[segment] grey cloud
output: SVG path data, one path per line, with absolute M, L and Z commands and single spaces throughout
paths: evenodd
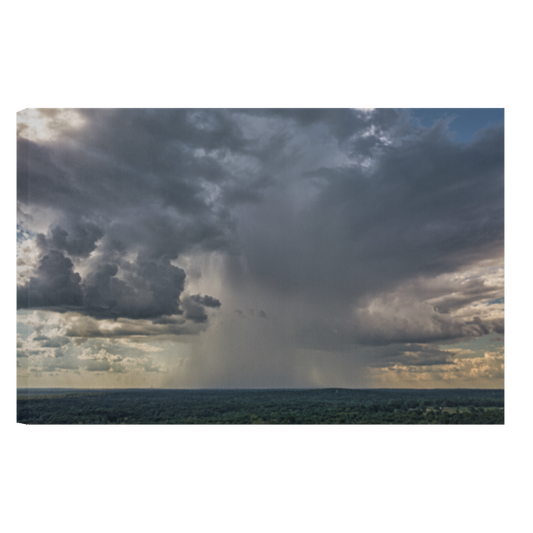
M 198 303 L 198 301 L 192 298 L 185 298 L 183 301 L 183 306 L 185 310 L 185 317 L 189 319 L 199 323 L 206 322 L 208 318 L 204 306 Z
M 70 342 L 70 341 L 71 340 L 66 337 L 62 336 L 57 336 L 59 337 L 53 337 L 43 346 L 46 347 L 51 347 L 64 350 Z
M 185 273 L 168 262 L 193 249 L 212 251 L 235 248 L 235 225 L 228 206 L 244 202 L 258 202 L 262 191 L 274 182 L 260 170 L 245 175 L 231 161 L 230 154 L 244 153 L 247 143 L 230 111 L 219 110 L 77 110 L 86 120 L 86 127 L 68 132 L 70 142 L 64 142 L 60 136 L 56 142 L 40 145 L 21 137 L 18 141 L 18 200 L 30 213 L 33 206 L 55 209 L 57 216 L 48 229 L 48 234 L 35 237 L 45 254 L 58 258 L 56 251 L 70 257 L 83 259 L 96 250 L 96 259 L 87 262 L 83 281 L 75 276 L 62 292 L 53 290 L 42 266 L 28 286 L 19 290 L 20 307 L 49 307 L 68 309 L 78 306 L 82 312 L 100 317 L 146 318 L 180 313 L 179 300 Z M 129 265 L 125 258 L 133 252 L 138 255 L 137 265 Z M 197 321 L 202 318 L 201 313 L 191 311 L 191 317 Z M 58 113 L 41 111 L 53 121 Z M 111 273 L 115 267 L 120 273 Z
M 72 196 L 75 191 L 65 172 L 53 162 L 53 154 L 50 147 L 42 146 L 20 137 L 17 141 L 17 196 L 18 200 L 26 211 L 29 205 L 43 205 L 52 206 L 61 205 L 70 206 L 73 200 Z
M 68 338 L 64 337 L 54 337 L 50 338 L 45 336 L 40 336 L 32 338 L 35 341 L 39 341 L 41 348 L 59 348 L 66 345 L 70 342 Z
M 92 372 L 108 372 L 106 371 L 124 373 L 126 370 L 124 365 L 122 356 L 107 352 L 103 347 L 99 352 L 90 354 L 84 353 L 77 358 L 85 364 L 85 369 Z
M 208 295 L 204 296 L 198 294 L 196 295 L 191 295 L 190 299 L 199 304 L 204 306 L 209 307 L 217 308 L 221 306 L 221 302 L 217 299 Z
M 262 310 L 257 311 L 254 309 L 250 309 L 248 313 L 250 315 L 248 316 L 255 317 L 253 316 L 260 318 L 267 318 L 267 317 L 266 313 Z
M 269 117 L 277 117 L 295 121 L 300 127 L 307 128 L 314 125 L 325 125 L 335 138 L 342 142 L 353 136 L 366 130 L 372 126 L 379 132 L 384 132 L 396 125 L 402 117 L 401 113 L 393 109 L 376 109 L 369 112 L 355 109 L 327 109 L 313 108 L 309 109 L 299 108 L 294 109 L 287 108 L 283 109 L 251 110 L 240 110 L 246 113 Z
M 26 309 L 28 306 L 28 285 L 14 285 L 13 298 L 15 312 L 18 309 Z
M 417 317 L 412 321 L 400 316 L 397 321 L 374 324 L 371 315 L 363 311 L 360 316 L 362 320 L 355 329 L 351 331 L 352 342 L 369 345 L 382 345 L 392 343 L 408 342 L 421 343 L 455 340 L 479 337 L 489 333 L 503 333 L 503 319 L 483 319 L 474 316 L 471 320 L 462 318 L 452 318 L 444 314 L 429 311 L 424 319 Z
M 449 365 L 454 363 L 454 354 L 434 347 L 430 345 L 410 343 L 408 344 L 394 344 L 377 349 L 373 355 L 369 360 L 369 365 L 373 367 L 386 367 L 399 364 L 409 366 L 420 366 Z
M 86 370 L 91 371 L 108 371 L 111 369 L 111 365 L 109 361 L 105 360 L 89 360 L 86 364 Z
M 321 298 L 330 297 L 353 300 L 364 295 L 390 289 L 407 279 L 422 275 L 434 276 L 480 260 L 501 256 L 503 249 L 503 128 L 496 128 L 473 143 L 462 145 L 452 143 L 448 136 L 435 131 L 417 132 L 413 137 L 383 148 L 379 158 L 368 168 L 355 165 L 316 170 L 313 175 L 318 179 L 314 199 L 296 213 L 292 205 L 274 198 L 263 210 L 258 210 L 254 219 L 243 219 L 241 229 L 247 270 L 256 282 L 271 290 L 295 292 L 303 291 Z M 243 274 L 236 270 L 235 280 Z
M 28 307 L 45 308 L 65 308 L 81 306 L 83 297 L 80 284 L 81 278 L 73 269 L 73 262 L 57 250 L 51 250 L 48 254 L 44 255 L 41 260 L 35 276 L 30 279 L 28 284 L 17 288 L 17 307 L 22 308 Z
M 42 364 L 39 370 L 46 372 L 53 372 L 57 370 L 76 370 L 80 367 L 75 361 L 65 360 L 65 361 L 53 358 L 47 358 Z
M 263 200 L 265 195 L 265 190 L 274 185 L 275 185 L 276 181 L 271 175 L 266 174 L 264 175 L 260 175 L 255 179 L 243 182 L 235 182 L 225 187 L 222 197 L 222 201 L 228 206 L 232 206 L 245 203 L 257 203 Z
M 21 348 L 25 345 L 24 344 L 21 338 L 20 339 L 20 334 L 17 334 L 17 348 Z
M 182 324 L 186 321 L 183 318 L 170 316 L 162 316 L 152 320 L 152 324 L 156 325 L 160 324 L 161 325 L 178 324 Z
M 489 324 L 488 324 L 482 320 L 479 316 L 475 316 L 471 322 L 470 323 L 472 326 L 477 327 L 479 332 L 480 332 L 480 335 L 485 335 L 492 332 L 499 333 L 499 331 L 494 331 L 494 330 L 490 328 Z
M 359 344 L 421 343 L 503 332 L 503 320 L 485 316 L 451 316 L 468 305 L 500 296 L 499 289 L 471 279 L 459 292 L 452 285 L 412 289 L 421 320 L 396 320 L 395 327 L 368 312 L 368 302 L 423 277 L 431 279 L 475 263 L 503 257 L 503 180 L 504 158 L 503 126 L 487 130 L 467 144 L 454 142 L 444 121 L 428 129 L 410 123 L 407 112 L 395 110 L 282 109 L 268 110 L 79 110 L 87 125 L 46 146 L 22 138 L 18 140 L 18 192 L 21 212 L 43 207 L 54 214 L 39 240 L 44 255 L 28 285 L 19 289 L 19 307 L 76 310 L 85 316 L 69 324 L 69 337 L 193 334 L 206 329 L 209 314 L 206 309 L 220 307 L 220 300 L 210 296 L 183 296 L 187 272 L 174 264 L 187 254 L 218 251 L 225 259 L 218 273 L 226 290 L 269 295 L 271 308 L 259 300 L 230 303 L 236 307 L 265 306 L 270 322 L 297 332 L 299 345 L 342 349 Z M 98 324 L 99 319 L 115 319 L 118 328 L 107 331 Z
M 94 223 L 88 223 L 84 225 L 78 224 L 69 232 L 58 226 L 52 228 L 50 238 L 48 243 L 50 247 L 65 251 L 72 256 L 76 256 L 87 257 L 90 253 L 96 249 L 96 242 L 102 237 L 103 233 Z
M 65 336 L 83 339 L 96 338 L 117 338 L 131 336 L 137 336 L 141 337 L 152 336 L 157 336 L 162 337 L 180 335 L 195 335 L 204 330 L 207 326 L 206 322 L 199 323 L 195 321 L 176 317 L 171 320 L 163 317 L 154 320 L 134 319 L 121 317 L 114 320 L 112 328 L 106 327 L 101 321 L 86 315 L 76 314 L 70 314 L 68 326 L 65 331 Z
M 434 298 L 429 300 L 438 312 L 443 313 L 447 313 L 451 311 L 465 306 L 474 302 L 480 302 L 493 296 L 499 294 L 502 288 L 489 285 L 484 279 L 472 279 L 462 283 L 460 289 L 450 287 L 449 294 L 441 294 Z
M 61 347 L 56 347 L 54 351 L 54 356 L 55 358 L 64 357 L 65 355 L 65 350 Z
M 185 271 L 171 264 L 168 260 L 152 261 L 139 260 L 135 264 L 121 262 L 123 279 L 116 277 L 119 270 L 116 264 L 108 263 L 100 263 L 82 280 L 80 274 L 73 272 L 73 262 L 55 249 L 43 256 L 35 276 L 30 279 L 28 284 L 18 288 L 18 307 L 53 308 L 60 311 L 76 310 L 98 318 L 112 318 L 121 317 L 142 319 L 182 313 L 179 304 L 179 298 L 184 286 Z
M 356 308 L 340 305 L 335 309 L 325 305 L 320 310 L 309 313 L 302 321 L 299 316 L 291 317 L 292 327 L 296 332 L 296 341 L 302 348 L 336 351 L 358 349 L 362 346 L 383 346 L 401 343 L 423 343 L 456 341 L 479 337 L 492 333 L 504 333 L 504 319 L 501 313 L 493 313 L 488 305 L 480 306 L 472 305 L 472 302 L 486 302 L 486 293 L 492 293 L 495 289 L 487 286 L 482 291 L 476 281 L 463 283 L 460 278 L 453 283 L 446 279 L 431 283 L 427 280 L 398 287 L 394 291 L 374 297 L 360 299 Z M 452 309 L 443 311 L 433 305 L 435 300 L 426 296 L 433 296 L 440 291 L 441 294 L 452 294 L 457 305 Z M 477 284 L 477 300 L 472 297 L 464 297 L 461 288 L 468 294 Z
M 164 371 L 160 365 L 155 364 L 152 360 L 148 358 L 140 364 L 145 372 L 154 372 L 159 373 Z
M 493 331 L 498 334 L 503 335 L 505 331 L 505 322 L 503 317 L 493 320 L 492 322 L 490 330 Z
M 123 271 L 123 279 L 117 278 L 118 268 L 116 264 L 107 263 L 99 264 L 95 271 L 89 274 L 84 281 L 83 285 L 85 298 L 84 302 L 86 313 L 99 318 L 113 318 L 120 317 L 144 319 L 180 313 L 179 298 L 184 286 L 185 272 L 181 269 L 171 264 L 168 260 L 154 261 L 146 261 L 140 260 L 133 264 L 122 263 Z

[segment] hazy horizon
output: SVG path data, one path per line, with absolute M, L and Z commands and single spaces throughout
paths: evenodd
M 379 389 L 504 389 L 504 138 L 503 109 L 27 109 L 17 114 L 18 183 L 17 260 L 17 388 L 287 389 L 326 388 Z
M 439 390 L 504 390 L 504 388 L 488 388 L 462 387 L 435 387 L 431 388 L 397 387 L 360 387 L 356 388 L 342 387 L 288 387 L 284 388 L 268 387 L 258 387 L 248 388 L 242 387 L 238 388 L 216 387 L 205 388 L 199 387 L 190 388 L 182 387 L 178 388 L 164 387 L 155 387 L 151 386 L 145 387 L 56 387 L 44 387 L 17 387 L 17 391 L 26 390 L 177 390 L 196 390 L 200 391 L 215 390 L 239 391 L 268 390 L 327 390 L 331 389 L 346 390 L 412 390 L 420 391 Z

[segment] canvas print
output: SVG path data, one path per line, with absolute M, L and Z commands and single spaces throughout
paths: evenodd
M 33 424 L 504 424 L 504 109 L 29 109 L 17 113 L 17 421 Z

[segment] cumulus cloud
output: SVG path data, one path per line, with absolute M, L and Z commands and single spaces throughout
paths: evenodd
M 90 233 L 82 231 L 82 242 L 66 244 L 66 233 L 54 226 L 50 239 L 39 233 L 35 239 L 41 251 L 41 257 L 30 278 L 21 278 L 18 288 L 18 308 L 51 308 L 62 311 L 74 310 L 98 318 L 116 318 L 120 317 L 137 319 L 160 318 L 166 315 L 183 314 L 180 304 L 180 296 L 183 291 L 186 275 L 184 270 L 174 265 L 166 258 L 151 260 L 146 259 L 139 254 L 136 261 L 128 261 L 124 258 L 114 257 L 115 263 L 101 260 L 84 264 L 86 272 L 83 280 L 78 272 L 74 272 L 74 265 L 71 259 L 53 247 L 66 249 L 73 256 L 82 256 L 93 250 L 95 238 L 83 241 Z M 208 295 L 204 296 L 196 295 L 185 300 L 184 304 L 194 319 L 198 319 L 199 314 L 192 311 L 191 305 L 203 309 L 203 305 L 214 308 L 221 306 L 220 300 Z M 89 248 L 83 246 L 90 242 Z
M 69 343 L 69 339 L 65 337 L 56 337 L 50 338 L 46 336 L 35 336 L 32 340 L 40 342 L 40 346 L 44 348 L 59 348 Z
M 454 360 L 456 355 L 456 351 L 444 350 L 428 344 L 419 344 L 408 343 L 404 344 L 392 344 L 376 349 L 369 366 L 379 368 L 396 367 L 400 366 L 405 367 L 421 367 L 437 365 L 447 365 L 454 364 Z
M 155 336 L 178 335 L 193 335 L 205 330 L 206 325 L 196 323 L 206 321 L 188 321 L 180 317 L 168 319 L 159 319 L 155 321 L 123 318 L 119 318 L 115 320 L 99 320 L 79 314 L 69 316 L 69 323 L 66 327 L 65 334 L 69 337 L 89 338 L 96 337 L 103 337 L 108 338 L 130 336 Z
M 386 109 L 236 109 L 232 110 L 136 109 L 29 110 L 19 116 L 17 181 L 20 237 L 18 257 L 18 308 L 61 312 L 66 321 L 61 331 L 36 332 L 48 338 L 28 341 L 41 344 L 19 347 L 20 353 L 64 347 L 61 340 L 187 337 L 193 345 L 199 371 L 214 349 L 221 359 L 215 366 L 222 376 L 253 363 L 273 378 L 277 371 L 296 379 L 295 354 L 298 350 L 347 355 L 361 367 L 375 368 L 367 356 L 374 347 L 393 347 L 386 361 L 413 369 L 453 364 L 435 343 L 503 333 L 503 124 L 484 129 L 466 143 L 451 136 L 449 117 L 424 128 L 411 111 Z M 129 369 L 124 360 L 87 359 L 86 371 Z M 260 341 L 264 355 L 252 357 Z M 213 333 L 210 322 L 223 329 Z M 269 359 L 276 368 L 264 368 Z
M 17 334 L 17 349 L 22 348 L 23 348 L 24 344 L 23 340 L 22 339 L 20 334 Z
M 202 296 L 198 294 L 199 295 L 193 295 L 189 298 L 193 301 L 201 305 L 209 307 L 213 307 L 216 308 L 221 306 L 221 302 L 217 299 L 210 296 Z
M 195 322 L 205 322 L 208 318 L 205 312 L 205 308 L 201 305 L 198 304 L 191 299 L 190 298 L 186 298 L 183 303 L 185 310 L 185 316 Z
M 72 260 L 56 250 L 52 250 L 42 257 L 34 276 L 30 278 L 27 284 L 18 287 L 17 302 L 18 307 L 48 308 L 49 307 L 68 308 L 82 306 L 81 278 L 78 273 L 74 272 Z
M 496 382 L 502 385 L 504 376 L 504 357 L 502 352 L 485 352 L 482 356 L 466 357 L 456 357 L 449 351 L 445 363 L 433 362 L 412 365 L 408 358 L 394 362 L 390 361 L 388 365 L 375 365 L 374 374 L 375 378 L 379 379 L 383 385 L 393 386 L 398 383 L 409 384 L 415 387 L 432 386 L 436 384 L 441 387 L 454 387 L 458 386 L 467 387 L 474 385 L 486 386 Z
M 39 235 L 43 247 L 49 247 L 53 249 L 61 250 L 66 252 L 71 256 L 76 256 L 87 257 L 92 251 L 96 249 L 96 243 L 103 235 L 102 231 L 94 224 L 90 223 L 83 224 L 77 224 L 72 230 L 68 231 L 58 226 L 53 227 L 50 231 L 49 242 L 47 242 L 45 237 L 40 234 Z
M 88 313 L 94 316 L 103 318 L 114 317 L 139 318 L 149 318 L 180 313 L 179 298 L 184 286 L 185 273 L 182 269 L 171 264 L 168 260 L 152 261 L 139 260 L 135 263 L 121 263 L 121 270 L 124 274 L 122 278 L 117 278 L 118 268 L 117 264 L 107 263 L 99 264 L 95 271 L 87 275 L 84 285 L 85 293 L 85 303 Z
M 82 354 L 77 358 L 81 361 L 85 362 L 86 366 L 86 370 L 93 372 L 104 372 L 108 371 L 115 372 L 125 372 L 124 366 L 121 362 L 123 358 L 119 355 L 108 353 L 105 349 L 101 349 L 99 352 L 95 353 L 89 348 L 83 350 Z
M 143 319 L 183 313 L 180 300 L 186 274 L 175 262 L 183 253 L 195 249 L 213 251 L 233 247 L 234 225 L 227 206 L 217 200 L 223 197 L 232 204 L 260 199 L 260 192 L 269 186 L 269 180 L 259 168 L 251 173 L 246 164 L 246 141 L 229 112 L 194 110 L 80 110 L 73 112 L 85 126 L 73 129 L 67 127 L 66 114 L 39 110 L 34 113 L 22 113 L 19 122 L 18 159 L 18 196 L 23 225 L 38 231 L 33 240 L 41 249 L 40 265 L 20 281 L 19 307 L 69 309 L 77 307 L 79 312 L 99 318 L 122 317 Z M 37 136 L 25 135 L 31 125 L 29 115 L 57 133 L 46 143 Z M 194 322 L 204 320 L 203 316 L 189 299 L 189 315 Z M 213 306 L 218 299 L 207 294 L 199 305 Z M 21 266 L 29 261 L 20 255 Z

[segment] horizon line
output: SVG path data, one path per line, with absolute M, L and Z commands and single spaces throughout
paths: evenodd
M 280 391 L 285 390 L 348 390 L 493 390 L 495 391 L 500 390 L 504 391 L 505 388 L 458 387 L 437 387 L 427 388 L 391 387 L 343 387 L 328 386 L 324 387 L 207 387 L 185 388 L 155 387 L 83 387 L 17 387 L 16 391 L 25 390 L 118 390 L 162 390 L 177 391 L 181 390 L 186 391 L 199 390 L 197 391 L 216 390 L 240 390 L 245 391 L 278 390 Z

